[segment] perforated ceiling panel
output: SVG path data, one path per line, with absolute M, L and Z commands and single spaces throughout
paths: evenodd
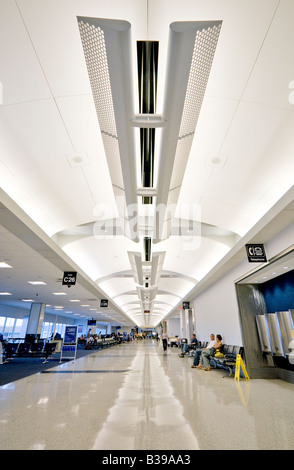
M 196 35 L 191 64 L 183 112 L 179 135 L 180 139 L 193 133 L 194 133 L 200 112 L 213 60 L 222 24 L 220 22 L 219 24 L 205 28 L 196 32 Z
M 99 26 L 95 26 L 80 20 L 78 23 L 82 41 L 84 52 L 86 62 L 94 100 L 100 127 L 102 133 L 117 138 L 117 134 L 111 89 L 108 67 L 106 49 L 105 45 L 104 32 Z
M 111 157 L 113 165 L 109 165 L 109 168 L 116 168 L 116 172 L 112 171 L 112 180 L 115 185 L 119 187 L 123 187 L 123 181 L 121 173 L 119 170 L 120 166 L 120 157 L 116 125 L 111 88 L 108 66 L 107 57 L 104 34 L 103 30 L 98 26 L 92 25 L 85 21 L 80 19 L 78 22 L 84 53 L 90 82 L 95 106 L 106 154 Z

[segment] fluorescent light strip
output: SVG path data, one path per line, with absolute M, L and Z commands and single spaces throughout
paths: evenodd
M 4 262 L 0 262 L 0 268 L 11 268 L 13 267 Z
M 45 282 L 41 281 L 26 281 L 29 283 L 33 285 L 47 285 Z

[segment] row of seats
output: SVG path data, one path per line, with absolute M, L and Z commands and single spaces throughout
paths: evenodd
M 237 359 L 237 355 L 240 355 L 243 360 L 244 354 L 244 348 L 241 346 L 232 345 L 228 345 L 224 344 L 220 351 L 221 356 L 214 356 L 210 359 L 210 363 L 211 367 L 224 369 L 228 371 L 230 376 L 235 372 L 236 361 Z
M 218 352 L 221 354 L 216 356 L 211 357 L 210 362 L 211 367 L 216 368 L 221 368 L 226 370 L 229 372 L 229 376 L 233 374 L 235 370 L 237 355 L 241 355 L 242 360 L 244 357 L 244 348 L 241 346 L 223 344 L 222 349 Z M 187 354 L 190 356 L 194 356 L 194 351 L 197 349 L 202 349 L 207 347 L 209 341 L 197 341 L 197 344 L 190 344 L 186 350 L 185 354 Z M 186 344 L 188 339 L 184 338 L 181 340 L 181 344 Z M 183 352 L 178 356 L 184 357 Z
M 43 358 L 44 362 L 48 362 L 48 358 L 53 355 L 56 349 L 57 343 L 55 342 L 50 343 L 41 341 L 36 343 L 23 342 L 15 343 L 8 343 L 4 344 L 3 357 L 4 363 L 16 357 Z
M 184 357 L 186 354 L 190 356 L 194 356 L 194 351 L 197 349 L 202 349 L 207 347 L 208 343 L 207 341 L 203 342 L 197 340 L 197 343 L 192 343 L 187 346 L 185 353 L 182 351 L 179 355 L 180 357 Z M 187 339 L 185 338 L 184 337 L 181 341 L 181 346 L 188 343 Z
M 104 338 L 98 339 L 100 338 L 95 338 L 95 340 L 86 342 L 85 345 L 85 349 L 100 349 L 111 346 L 120 342 L 120 341 L 113 337 L 108 337 L 110 338 Z

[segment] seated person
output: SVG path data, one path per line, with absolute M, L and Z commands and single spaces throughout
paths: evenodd
M 190 344 L 186 343 L 182 344 L 182 350 L 180 356 L 181 357 L 183 357 L 185 353 L 195 345 L 196 347 L 197 342 L 196 335 L 192 333 L 191 342 Z
M 216 342 L 215 336 L 216 335 L 212 334 L 210 336 L 210 341 L 207 346 L 206 348 L 202 348 L 196 349 L 192 366 L 190 367 L 195 368 L 198 366 L 201 354 L 203 350 L 207 349 L 207 350 L 214 346 L 214 345 Z
M 86 343 L 86 339 L 83 334 L 82 334 L 78 340 L 78 344 L 85 344 Z
M 210 358 L 214 356 L 216 350 L 222 348 L 223 344 L 222 343 L 222 338 L 220 334 L 216 335 L 216 342 L 213 347 L 203 350 L 201 354 L 199 364 L 196 368 L 202 368 L 204 365 L 204 370 L 208 371 L 211 369 L 210 364 Z

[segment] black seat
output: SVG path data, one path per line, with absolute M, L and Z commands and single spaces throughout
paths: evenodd
M 30 343 L 24 342 L 25 343 L 20 343 L 17 350 L 17 356 L 20 357 L 24 355 L 28 355 L 30 351 L 31 345 Z
M 53 343 L 46 343 L 44 347 L 43 354 L 44 359 L 45 359 L 44 363 L 47 362 L 48 362 L 48 358 L 53 355 L 56 349 L 57 343 L 55 342 L 51 342 Z
M 41 354 L 44 346 L 43 342 L 39 342 L 37 343 L 33 343 L 31 346 L 31 351 L 32 355 L 40 355 L 40 352 Z
M 18 344 L 16 343 L 7 343 L 5 347 L 4 354 L 4 361 L 5 361 L 12 358 L 16 353 L 18 348 Z

